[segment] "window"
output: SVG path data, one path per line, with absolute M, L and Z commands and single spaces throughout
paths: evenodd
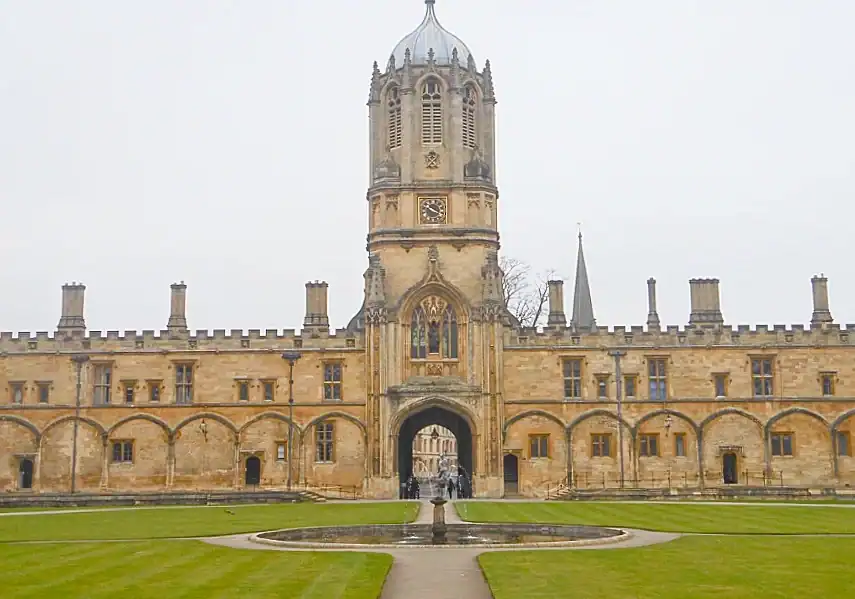
M 599 399 L 607 399 L 609 395 L 608 394 L 608 375 L 597 375 L 596 379 L 597 383 L 597 395 Z
M 334 425 L 330 422 L 323 422 L 316 425 L 316 462 L 332 462 L 334 455 Z
M 263 384 L 264 402 L 273 402 L 275 398 L 275 381 L 264 381 Z
M 160 402 L 161 388 L 161 380 L 148 380 L 149 394 L 149 401 L 155 403 Z
M 545 434 L 535 434 L 529 436 L 530 454 L 530 458 L 548 458 L 548 441 L 549 435 Z
M 850 436 L 849 432 L 843 431 L 838 431 L 836 434 L 837 456 L 851 456 L 850 441 Z
M 249 402 L 249 381 L 245 380 L 238 380 L 237 383 L 237 389 L 238 401 L 243 402 Z
M 715 397 L 722 398 L 727 397 L 727 386 L 728 374 L 714 374 L 714 383 Z
M 835 377 L 833 373 L 823 373 L 821 376 L 821 390 L 823 396 L 833 396 L 835 393 Z
M 429 319 L 425 306 L 419 306 L 413 312 L 411 319 L 411 359 L 425 359 L 429 355 L 435 355 L 443 358 L 458 359 L 458 324 L 455 310 L 450 306 L 446 306 L 444 310 L 430 311 L 432 315 Z M 425 303 L 432 307 L 437 305 L 435 298 L 429 298 Z
M 463 146 L 470 149 L 475 149 L 477 144 L 476 131 L 476 106 L 477 94 L 475 90 L 471 85 L 467 85 L 464 90 L 462 110 L 462 132 Z
M 390 149 L 394 149 L 400 147 L 402 142 L 402 123 L 401 100 L 398 87 L 393 87 L 388 91 L 387 100 L 387 121 L 388 135 L 387 144 Z
M 342 364 L 339 362 L 330 362 L 324 364 L 324 381 L 323 385 L 324 391 L 324 400 L 331 400 L 338 401 L 342 400 Z
M 93 403 L 96 405 L 106 405 L 111 403 L 112 367 L 112 364 L 94 364 L 94 392 Z
M 49 403 L 50 391 L 50 382 L 37 382 L 38 390 L 38 399 L 39 403 L 44 404 Z
M 123 384 L 123 390 L 124 402 L 127 404 L 133 404 L 135 400 L 135 381 L 124 381 Z
M 666 359 L 662 358 L 652 358 L 648 360 L 649 365 L 648 374 L 651 400 L 665 401 L 667 397 Z
M 659 457 L 659 435 L 655 433 L 652 434 L 641 434 L 639 437 L 639 455 L 642 457 Z
M 773 366 L 771 358 L 755 358 L 751 360 L 753 395 L 757 397 L 767 397 L 772 396 L 774 392 L 773 379 Z
M 611 453 L 611 434 L 607 433 L 602 433 L 598 434 L 592 434 L 591 437 L 592 457 L 609 457 Z
M 11 383 L 11 399 L 12 403 L 17 404 L 23 404 L 24 387 L 24 383 Z
M 686 433 L 674 433 L 674 453 L 676 457 L 686 457 Z
M 564 391 L 564 399 L 580 399 L 582 395 L 582 359 L 565 359 L 563 363 Z
M 628 375 L 624 377 L 624 384 L 625 396 L 628 398 L 635 398 L 637 393 L 636 388 L 636 375 Z
M 283 461 L 287 460 L 287 442 L 280 441 L 276 443 L 276 461 Z
M 112 463 L 133 463 L 133 441 L 114 441 L 112 444 Z
M 771 433 L 771 448 L 773 456 L 793 456 L 793 433 Z
M 193 364 L 176 364 L 176 404 L 190 404 L 193 400 Z
M 423 84 L 422 89 L 422 145 L 442 144 L 442 97 L 441 93 L 442 89 L 440 83 L 434 79 L 430 79 Z

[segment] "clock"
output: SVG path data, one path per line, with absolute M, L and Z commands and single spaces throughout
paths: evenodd
M 419 215 L 421 224 L 446 224 L 447 216 L 446 198 L 421 198 L 419 205 Z

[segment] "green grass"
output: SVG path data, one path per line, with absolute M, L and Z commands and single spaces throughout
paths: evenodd
M 855 591 L 850 557 L 855 553 L 855 538 L 807 538 L 685 537 L 671 543 L 643 548 L 587 551 L 546 551 L 498 552 L 481 554 L 479 560 L 496 599 L 657 599 L 778 599 L 803 597 L 850 598 Z
M 212 536 L 295 527 L 360 524 L 368 523 L 377 524 L 410 522 L 416 518 L 418 511 L 417 502 L 392 502 L 388 503 L 322 504 L 305 503 L 245 506 L 149 509 L 41 515 L 0 516 L 0 542 L 42 540 L 81 540 L 148 539 L 176 537 Z
M 462 519 L 478 522 L 525 522 L 614 526 L 673 532 L 722 533 L 756 534 L 843 533 L 855 534 L 855 509 L 842 507 L 772 506 L 758 504 L 730 505 L 701 505 L 688 503 L 644 504 L 581 502 L 507 503 L 489 502 L 462 502 L 455 504 Z
M 321 599 L 377 599 L 392 561 L 391 557 L 383 554 L 257 551 L 223 548 L 196 541 L 162 541 L 125 542 L 73 543 L 42 545 L 8 545 L 0 547 L 0 593 L 4 599 L 39 599 L 53 597 L 104 599 L 123 597 L 129 599 L 227 599 L 245 597 L 256 599 L 280 598 Z

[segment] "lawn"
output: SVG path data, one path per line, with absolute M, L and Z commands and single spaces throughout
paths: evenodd
M 417 502 L 392 502 L 386 503 L 320 504 L 306 503 L 218 507 L 158 508 L 44 515 L 23 513 L 19 515 L 0 516 L 0 542 L 40 540 L 112 540 L 207 536 L 211 536 L 270 530 L 279 528 L 372 523 L 377 524 L 409 522 L 416 518 L 418 511 Z
M 128 599 L 205 599 L 245 597 L 256 599 L 280 598 L 321 599 L 377 599 L 392 562 L 391 556 L 382 554 L 257 551 L 233 549 L 209 545 L 200 541 L 161 541 L 51 544 L 0 546 L 0 593 L 4 599 L 40 599 L 50 597 L 101 599 L 124 597 Z
M 531 503 L 477 502 L 455 503 L 461 518 L 476 522 L 526 522 L 615 526 L 673 532 L 758 534 L 841 533 L 855 534 L 855 508 L 816 505 L 812 506 L 801 505 L 773 506 L 750 503 L 742 505 L 701 505 L 689 503 L 635 504 L 616 502 L 553 502 Z
M 642 548 L 606 550 L 493 552 L 482 554 L 479 560 L 496 599 L 674 599 L 775 599 L 813 597 L 849 599 L 855 595 L 855 579 L 850 556 L 855 555 L 855 538 L 684 537 L 670 543 Z

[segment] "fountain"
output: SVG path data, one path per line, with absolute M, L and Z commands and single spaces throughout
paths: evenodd
M 432 541 L 434 545 L 446 544 L 447 540 L 446 536 L 447 532 L 447 528 L 445 520 L 445 505 L 448 501 L 441 497 L 435 497 L 429 501 L 434 505 L 433 516 L 433 521 L 431 529 L 432 533 Z

